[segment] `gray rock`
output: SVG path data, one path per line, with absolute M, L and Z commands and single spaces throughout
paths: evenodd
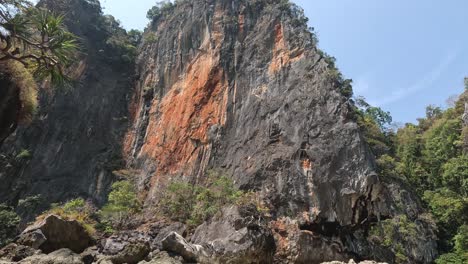
M 152 240 L 148 235 L 142 232 L 134 231 L 124 231 L 113 235 L 106 239 L 102 243 L 102 253 L 106 255 L 115 255 L 121 252 L 127 246 L 131 244 L 138 244 L 136 243 L 144 244 L 148 243 Z
M 41 251 L 28 246 L 20 245 L 13 243 L 8 245 L 1 249 L 0 250 L 0 259 L 4 260 L 15 261 L 19 261 L 30 256 L 41 253 Z
M 9 155 L 22 148 L 30 149 L 33 158 L 16 169 L 0 168 L 0 201 L 10 201 L 40 192 L 47 201 L 62 201 L 82 193 L 103 203 L 113 178 L 111 170 L 127 166 L 139 172 L 135 179 L 147 206 L 157 205 L 168 182 L 182 179 L 195 184 L 203 182 L 207 169 L 222 168 L 240 189 L 257 191 L 272 210 L 272 223 L 289 219 L 288 230 L 275 233 L 276 260 L 286 263 L 349 259 L 349 255 L 392 262 L 394 255 L 385 248 L 372 246 L 365 236 L 368 226 L 382 219 L 393 218 L 403 213 L 416 223 L 422 238 L 421 242 L 409 241 L 402 245 L 410 262 L 431 263 L 437 254 L 433 228 L 417 217 L 424 212 L 417 198 L 402 184 L 394 180 L 384 181 L 375 172 L 375 160 L 357 124 L 352 102 L 341 93 L 343 87 L 330 63 L 318 49 L 298 7 L 285 8 L 282 1 L 265 0 L 253 1 L 227 0 L 183 1 L 173 10 L 150 25 L 147 31 L 161 37 L 140 47 L 136 64 L 137 73 L 132 84 L 133 65 L 125 66 L 110 62 L 100 53 L 110 49 L 106 44 L 107 39 L 96 31 L 94 21 L 99 20 L 100 11 L 92 9 L 86 1 L 66 0 L 62 6 L 54 0 L 42 0 L 43 4 L 55 8 L 57 12 L 70 14 L 67 24 L 73 32 L 82 38 L 88 55 L 75 66 L 80 83 L 68 93 L 45 94 L 40 114 L 30 127 L 18 129 L 2 146 L 2 152 Z M 232 252 L 253 256 L 245 245 L 270 245 L 269 239 L 264 230 L 257 231 L 245 226 L 232 233 L 232 224 L 225 219 L 202 225 L 192 242 L 215 243 L 215 257 Z M 269 247 L 261 246 L 260 254 L 269 254 Z M 319 259 L 307 251 L 323 252 Z M 231 246 L 233 241 L 241 241 L 239 248 Z M 227 227 L 227 231 L 215 230 L 216 226 Z
M 37 246 L 45 253 L 49 253 L 62 248 L 67 248 L 77 253 L 80 253 L 94 243 L 94 241 L 92 237 L 80 223 L 75 220 L 66 220 L 54 215 L 49 215 L 42 220 L 26 228 L 19 237 L 18 242 L 19 243 L 29 246 Z M 45 242 L 43 240 L 45 236 Z
M 364 235 L 369 223 L 406 214 L 414 221 L 424 212 L 416 197 L 409 192 L 401 197 L 395 197 L 396 193 L 402 193 L 409 188 L 397 182 L 383 182 L 375 171 L 375 158 L 367 145 L 357 123 L 353 104 L 342 92 L 343 85 L 333 77 L 333 67 L 317 48 L 314 39 L 301 19 L 301 11 L 296 6 L 286 11 L 279 1 L 255 1 L 210 0 L 181 3 L 171 14 L 158 19 L 148 30 L 162 38 L 141 47 L 137 63 L 136 94 L 131 108 L 136 110 L 128 136 L 130 165 L 141 172 L 138 180 L 139 188 L 145 192 L 147 205 L 157 204 L 168 181 L 183 179 L 192 183 L 203 182 L 206 170 L 221 168 L 242 189 L 257 191 L 270 207 L 275 221 L 287 216 L 296 222 L 287 237 L 277 236 L 276 244 L 284 246 L 276 252 L 286 252 L 275 259 L 293 262 L 295 258 L 305 262 L 338 259 L 346 260 L 353 256 L 381 258 L 391 262 L 393 257 L 385 253 L 385 248 L 373 249 Z M 426 241 L 416 248 L 413 243 L 406 243 L 405 250 L 411 261 L 429 263 L 434 259 L 436 250 L 431 228 L 423 224 L 418 224 Z M 224 17 L 231 17 L 234 23 L 227 23 Z M 312 241 L 315 246 L 311 248 L 305 241 Z M 322 254 L 307 254 L 311 249 Z
M 61 249 L 46 255 L 44 254 L 35 255 L 27 258 L 19 262 L 21 264 L 85 264 L 82 260 L 80 255 L 76 254 L 69 249 Z
M 40 248 L 42 244 L 44 244 L 47 240 L 46 236 L 43 233 L 41 229 L 35 229 L 37 230 L 32 230 L 28 232 L 23 232 L 19 237 L 17 241 L 17 243 L 22 245 L 29 246 L 33 248 L 38 249 Z
M 209 257 L 209 255 L 202 246 L 188 243 L 182 236 L 174 232 L 172 232 L 162 240 L 162 248 L 166 251 L 172 252 L 177 254 L 183 257 L 186 262 L 197 262 L 204 259 Z
M 99 251 L 97 247 L 96 246 L 88 248 L 80 254 L 81 257 L 83 262 L 86 264 L 91 264 L 95 262 L 98 258 L 99 254 Z
M 183 264 L 183 262 L 179 259 L 172 257 L 166 252 L 163 251 L 158 253 L 153 256 L 152 257 L 150 261 L 143 261 L 137 264 Z
M 348 262 L 334 261 L 328 262 L 324 262 L 320 264 L 389 264 L 387 263 L 371 261 L 362 261 L 358 263 L 357 263 L 353 260 L 352 259 Z
M 242 208 L 233 206 L 223 209 L 219 216 L 203 224 L 196 229 L 191 239 L 193 243 L 202 245 L 211 251 L 211 255 L 209 259 L 206 263 L 272 263 L 275 250 L 275 243 L 274 238 L 266 222 L 259 218 L 256 214 Z
M 31 158 L 13 170 L 0 167 L 0 201 L 11 201 L 39 194 L 49 203 L 60 202 L 86 195 L 101 204 L 105 202 L 110 186 L 114 180 L 113 171 L 125 167 L 121 152 L 127 127 L 128 107 L 128 99 L 132 90 L 133 65 L 113 61 L 112 57 L 120 58 L 121 54 L 106 44 L 108 36 L 96 25 L 102 15 L 100 10 L 87 1 L 77 0 L 58 1 L 54 0 L 40 0 L 40 5 L 53 9 L 56 14 L 64 14 L 66 27 L 80 38 L 79 42 L 86 54 L 79 57 L 72 66 L 70 73 L 76 81 L 71 89 L 56 90 L 51 93 L 49 89 L 40 89 L 41 106 L 36 118 L 29 127 L 21 126 L 2 145 L 1 152 L 9 155 L 23 149 L 29 149 Z M 105 54 L 99 50 L 105 50 Z
M 157 230 L 157 234 L 155 238 L 153 239 L 152 243 L 152 247 L 156 249 L 162 249 L 162 242 L 170 233 L 174 232 L 180 234 L 184 234 L 186 231 L 186 227 L 184 224 L 176 222 Z
M 138 242 L 140 243 L 130 243 L 125 246 L 121 251 L 114 255 L 107 256 L 101 259 L 96 263 L 104 264 L 109 262 L 113 264 L 136 264 L 146 258 L 150 252 L 150 247 L 149 243 L 144 243 Z

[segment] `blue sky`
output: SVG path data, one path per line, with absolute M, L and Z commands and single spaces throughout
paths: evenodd
M 468 36 L 465 31 L 468 24 L 468 1 L 462 0 L 410 0 L 393 0 L 389 1 L 363 0 L 294 0 L 297 4 L 304 8 L 310 24 L 319 35 L 319 47 L 337 59 L 337 65 L 346 77 L 354 80 L 355 94 L 364 96 L 372 104 L 377 105 L 390 112 L 396 122 L 414 122 L 416 118 L 424 116 L 426 105 L 445 106 L 447 97 L 463 92 L 463 77 L 468 75 Z M 147 23 L 146 12 L 156 1 L 152 0 L 136 0 L 132 1 L 114 0 L 101 0 L 105 12 L 114 15 L 127 29 L 136 28 L 143 29 Z

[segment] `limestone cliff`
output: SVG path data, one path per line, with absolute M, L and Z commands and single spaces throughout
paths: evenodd
M 76 81 L 72 88 L 58 90 L 54 92 L 47 88 L 41 89 L 40 100 L 40 108 L 35 120 L 28 126 L 19 128 L 2 146 L 3 154 L 0 158 L 0 201 L 7 201 L 14 204 L 18 199 L 40 194 L 44 202 L 58 202 L 78 196 L 90 197 L 99 202 L 105 198 L 112 179 L 112 170 L 122 167 L 121 148 L 124 134 L 127 127 L 126 118 L 128 110 L 127 104 L 133 75 L 133 66 L 120 63 L 110 59 L 109 54 L 115 52 L 106 44 L 108 33 L 97 27 L 102 18 L 101 9 L 86 1 L 77 0 L 57 1 L 46 0 L 39 3 L 44 6 L 67 15 L 67 27 L 80 38 L 82 53 L 78 62 L 70 69 L 71 75 Z M 18 154 L 27 150 L 28 156 L 18 160 Z
M 131 83 L 132 68 L 116 67 L 100 55 L 104 39 L 95 39 L 96 32 L 87 34 L 93 25 L 83 0 L 69 0 L 74 11 L 70 29 L 85 39 L 88 51 L 75 70 L 81 82 L 70 91 L 44 97 L 40 117 L 31 127 L 20 129 L 4 146 L 4 151 L 10 155 L 23 148 L 31 149 L 32 159 L 17 168 L 5 167 L 1 175 L 0 200 L 15 202 L 18 198 L 40 193 L 51 200 L 56 201 L 79 195 L 101 200 L 112 180 L 111 172 L 124 157 L 128 168 L 138 172 L 138 186 L 141 196 L 149 207 L 159 202 L 161 190 L 171 181 L 181 179 L 195 184 L 203 182 L 206 170 L 213 168 L 225 171 L 241 189 L 258 191 L 271 209 L 272 219 L 268 225 L 275 235 L 275 261 L 279 263 L 317 263 L 330 260 L 371 259 L 394 262 L 395 256 L 388 248 L 375 245 L 368 239 L 370 226 L 377 221 L 405 215 L 415 224 L 422 241 L 402 239 L 402 248 L 410 263 L 430 263 L 436 255 L 434 231 L 423 218 L 423 211 L 417 198 L 401 183 L 388 179 L 382 180 L 375 172 L 374 157 L 363 138 L 354 117 L 354 105 L 342 91 L 342 83 L 336 80 L 336 71 L 321 51 L 317 49 L 314 36 L 308 29 L 301 9 L 283 0 L 198 0 L 178 1 L 174 8 L 153 21 L 146 31 L 136 64 L 137 79 Z M 206 237 L 194 237 L 200 244 Z M 52 1 L 43 1 L 56 8 Z M 125 123 L 128 115 L 131 124 Z
M 353 105 L 341 92 L 341 87 L 332 76 L 333 67 L 317 48 L 313 36 L 308 30 L 301 10 L 282 1 L 259 1 L 220 0 L 216 1 L 182 1 L 170 13 L 155 20 L 146 33 L 157 35 L 157 40 L 145 41 L 137 63 L 138 78 L 131 108 L 133 125 L 126 136 L 125 149 L 129 165 L 140 171 L 139 186 L 148 204 L 158 202 L 159 190 L 172 180 L 180 178 L 194 183 L 203 182 L 203 172 L 210 168 L 223 168 L 242 189 L 259 191 L 273 209 L 276 220 L 272 223 L 279 231 L 277 238 L 277 254 L 296 255 L 297 262 L 318 261 L 356 254 L 361 256 L 386 255 L 370 248 L 364 240 L 369 224 L 404 213 L 416 221 L 422 212 L 416 197 L 396 183 L 383 183 L 374 171 L 374 160 L 353 117 Z M 415 242 L 407 253 L 417 262 L 430 262 L 435 253 L 431 230 L 425 231 L 421 222 L 421 233 L 428 238 L 422 243 Z M 319 256 L 313 252 L 325 248 L 330 251 Z

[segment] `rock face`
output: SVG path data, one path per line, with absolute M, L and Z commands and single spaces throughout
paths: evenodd
M 130 166 L 140 171 L 139 188 L 148 205 L 158 202 L 161 189 L 174 179 L 182 179 L 196 184 L 204 182 L 204 172 L 211 168 L 222 169 L 243 189 L 254 190 L 260 193 L 273 210 L 275 225 L 293 225 L 276 235 L 277 259 L 287 262 L 305 263 L 332 260 L 347 260 L 355 254 L 372 259 L 392 260 L 392 254 L 382 253 L 367 241 L 366 236 L 369 226 L 382 219 L 392 218 L 400 214 L 410 214 L 413 222 L 423 212 L 416 197 L 399 184 L 383 182 L 375 172 L 374 158 L 362 137 L 360 130 L 353 117 L 353 106 L 341 92 L 341 85 L 332 77 L 334 69 L 315 45 L 314 38 L 308 30 L 300 9 L 280 1 L 209 0 L 205 1 L 183 1 L 167 14 L 156 19 L 146 33 L 158 36 L 157 40 L 143 44 L 137 65 L 138 78 L 131 107 L 133 125 L 126 136 L 125 149 Z M 421 248 L 411 244 L 405 245 L 405 253 L 415 262 L 430 262 L 436 254 L 433 232 L 422 223 L 417 223 L 427 243 Z
M 281 0 L 194 0 L 178 1 L 175 7 L 154 20 L 145 33 L 146 39 L 140 48 L 136 67 L 137 77 L 134 83 L 129 79 L 134 70 L 111 63 L 100 55 L 106 41 L 93 27 L 100 14 L 92 9 L 94 1 L 72 0 L 57 1 L 45 0 L 41 4 L 60 10 L 72 10 L 69 25 L 70 29 L 85 40 L 87 55 L 77 66 L 75 73 L 81 83 L 69 92 L 59 92 L 51 97 L 44 94 L 40 116 L 30 127 L 21 129 L 4 144 L 3 151 L 9 155 L 20 149 L 29 149 L 33 155 L 29 161 L 18 168 L 4 168 L 8 173 L 0 173 L 0 201 L 16 202 L 19 198 L 41 193 L 49 201 L 56 201 L 79 195 L 102 201 L 112 179 L 111 171 L 122 164 L 122 152 L 129 168 L 139 172 L 137 177 L 139 193 L 149 208 L 159 202 L 161 192 L 170 181 L 183 179 L 194 184 L 203 184 L 206 170 L 221 169 L 242 189 L 258 192 L 271 210 L 272 219 L 264 225 L 251 226 L 247 224 L 239 226 L 231 221 L 243 214 L 238 212 L 223 212 L 227 216 L 200 226 L 190 242 L 201 245 L 215 242 L 213 259 L 220 259 L 231 254 L 240 254 L 254 263 L 261 263 L 261 257 L 280 263 L 317 263 L 334 260 L 346 261 L 354 257 L 394 262 L 395 253 L 368 240 L 369 228 L 378 221 L 404 214 L 415 224 L 422 241 L 404 241 L 402 248 L 410 263 L 430 263 L 436 255 L 436 247 L 432 228 L 420 216 L 424 213 L 417 198 L 403 184 L 391 180 L 383 181 L 375 172 L 374 157 L 363 138 L 355 120 L 352 102 L 342 92 L 342 83 L 336 79 L 337 72 L 321 51 L 317 49 L 314 37 L 307 29 L 306 20 L 300 9 Z M 130 120 L 129 128 L 125 122 L 128 109 Z M 253 245 L 258 250 L 249 252 L 248 245 Z
M 133 73 L 133 65 L 123 65 L 110 60 L 102 55 L 113 52 L 106 44 L 108 33 L 100 31 L 96 25 L 102 18 L 101 10 L 89 1 L 75 0 L 58 1 L 44 0 L 39 3 L 59 13 L 67 13 L 66 24 L 80 39 L 84 55 L 72 68 L 72 75 L 77 81 L 72 88 L 59 90 L 53 93 L 46 89 L 40 96 L 41 106 L 36 118 L 30 126 L 21 128 L 3 143 L 0 164 L 12 164 L 7 160 L 23 149 L 28 150 L 32 157 L 19 166 L 0 166 L 0 201 L 16 203 L 19 198 L 40 194 L 46 202 L 59 202 L 78 196 L 92 197 L 98 202 L 103 202 L 112 179 L 111 171 L 122 167 L 121 149 L 124 133 L 127 127 L 126 118 L 128 110 L 127 101 L 127 94 L 130 90 Z
M 272 263 L 276 247 L 273 235 L 266 222 L 252 214 L 245 208 L 230 207 L 222 210 L 221 215 L 215 218 L 211 221 L 203 224 L 196 229 L 191 239 L 193 243 L 202 245 L 209 249 L 210 253 L 210 262 L 223 263 Z
M 62 248 L 67 248 L 77 253 L 80 253 L 93 244 L 93 239 L 86 231 L 83 226 L 76 221 L 70 221 L 64 220 L 54 215 L 50 215 L 43 220 L 29 227 L 19 236 L 18 243 L 23 245 L 42 250 L 45 253 L 49 253 Z

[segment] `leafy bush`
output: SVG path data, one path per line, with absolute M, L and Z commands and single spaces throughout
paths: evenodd
M 194 226 L 198 225 L 215 215 L 225 205 L 235 204 L 243 194 L 243 192 L 236 189 L 232 181 L 224 175 L 222 175 L 215 171 L 210 171 L 208 174 L 208 182 L 206 188 L 197 188 L 199 189 L 196 196 L 196 203 L 193 209 L 189 223 Z
M 417 238 L 417 229 L 415 224 L 411 221 L 404 215 L 402 215 L 392 219 L 388 219 L 380 222 L 372 227 L 370 231 L 370 239 L 380 245 L 390 248 L 395 255 L 396 263 L 405 263 L 408 259 L 404 250 L 403 245 Z
M 38 220 L 44 219 L 46 217 L 51 214 L 56 215 L 66 220 L 75 220 L 81 224 L 86 230 L 90 235 L 94 235 L 96 231 L 94 227 L 96 225 L 96 221 L 92 218 L 94 210 L 90 204 L 86 203 L 83 198 L 78 198 L 69 201 L 64 204 L 52 204 L 52 208 L 39 216 Z
M 145 34 L 143 39 L 144 39 L 145 44 L 146 43 L 153 43 L 157 42 L 158 39 L 155 33 L 151 32 L 148 32 L 150 33 Z
M 349 99 L 353 96 L 352 81 L 351 79 L 345 79 L 342 74 L 338 69 L 336 65 L 336 58 L 329 55 L 321 50 L 317 50 L 317 51 L 322 58 L 328 65 L 326 76 L 329 81 L 332 82 L 333 86 L 338 88 L 342 95 Z
M 30 151 L 26 149 L 22 149 L 16 156 L 16 159 L 21 160 L 25 160 L 31 158 L 32 155 L 31 155 Z
M 259 201 L 252 192 L 245 193 L 237 189 L 231 179 L 224 175 L 219 171 L 214 170 L 207 173 L 207 179 L 203 186 L 194 186 L 191 184 L 183 182 L 174 182 L 168 185 L 167 191 L 161 203 L 161 208 L 163 213 L 174 220 L 186 223 L 192 226 L 196 226 L 209 219 L 222 209 L 221 208 L 228 205 L 252 203 L 256 205 L 260 212 L 265 212 L 269 211 Z
M 464 197 L 468 197 L 468 155 L 462 155 L 451 159 L 446 163 L 442 166 L 443 170 L 442 177 L 443 184 L 451 189 L 464 196 Z
M 16 208 L 16 212 L 23 218 L 30 216 L 33 214 L 37 213 L 40 209 L 41 205 L 44 205 L 44 200 L 41 195 L 36 195 L 34 196 L 29 196 L 23 199 L 20 199 Z
M 128 33 L 120 26 L 120 22 L 110 15 L 107 15 L 102 18 L 102 22 L 101 27 L 110 35 L 106 41 L 106 45 L 108 49 L 106 49 L 106 59 L 110 59 L 111 61 L 120 62 L 124 64 L 131 64 L 135 60 L 137 53 L 137 47 L 140 36 L 140 33 L 137 31 L 131 31 Z
M 19 216 L 13 211 L 13 208 L 9 207 L 4 204 L 0 204 L 0 248 L 11 241 L 15 236 L 17 232 L 17 225 L 19 224 L 20 220 Z
M 141 205 L 137 197 L 136 191 L 134 186 L 131 182 L 127 181 L 120 181 L 113 184 L 111 188 L 112 190 L 109 195 L 108 199 L 108 203 L 101 209 L 99 213 L 101 221 L 100 229 L 105 229 L 104 232 L 110 232 L 114 229 L 121 229 L 125 227 L 129 222 L 134 214 L 138 213 L 141 209 Z
M 445 224 L 459 224 L 459 223 L 467 220 L 468 208 L 468 199 L 460 197 L 457 193 L 447 189 L 441 189 L 437 191 L 426 191 L 424 194 L 424 199 L 428 204 L 432 212 L 436 217 L 439 222 Z
M 437 264 L 465 264 L 468 262 L 468 258 L 466 256 L 462 256 L 458 254 L 454 253 L 446 253 L 448 254 L 444 254 L 438 257 L 435 262 Z
M 147 13 L 147 18 L 152 21 L 155 21 L 172 10 L 173 9 L 175 5 L 170 1 L 159 1 L 161 2 L 157 2 L 156 5 L 151 8 Z
M 460 255 L 464 256 L 465 260 L 467 260 L 468 262 L 468 225 L 466 224 L 460 227 L 457 234 L 454 238 L 454 246 L 455 252 L 459 254 Z

